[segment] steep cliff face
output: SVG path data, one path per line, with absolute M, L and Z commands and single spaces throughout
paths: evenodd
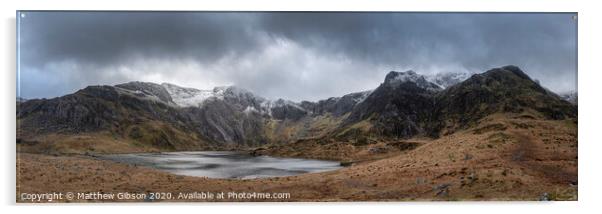
M 433 118 L 434 100 L 434 94 L 442 89 L 436 85 L 425 80 L 425 78 L 411 71 L 405 72 L 396 72 L 392 71 L 387 75 L 384 82 L 367 97 L 364 101 L 354 108 L 344 123 L 345 126 L 350 126 L 361 121 L 368 120 L 372 125 L 369 131 L 381 135 L 395 137 L 408 138 L 425 132 Z
M 203 136 L 195 135 L 192 131 L 195 127 L 189 123 L 189 119 L 182 111 L 170 104 L 168 99 L 163 100 L 148 91 L 126 89 L 121 87 L 105 86 L 90 86 L 73 94 L 51 99 L 35 99 L 19 104 L 17 110 L 18 132 L 18 139 L 26 141 L 47 141 L 52 138 L 52 144 L 60 144 L 62 139 L 54 140 L 55 136 L 78 136 L 103 135 L 110 139 L 122 140 L 125 146 L 135 144 L 141 147 L 152 147 L 163 150 L 175 150 L 201 148 L 210 145 Z
M 348 94 L 341 97 L 333 97 L 315 102 L 311 102 L 305 101 L 301 102 L 301 107 L 305 109 L 314 115 L 332 114 L 334 116 L 339 117 L 351 112 L 356 105 L 364 101 L 372 92 L 372 90 L 366 91 Z

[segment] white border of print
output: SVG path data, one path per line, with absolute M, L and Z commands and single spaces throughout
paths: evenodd
M 602 20 L 600 7 L 596 7 L 595 2 L 578 1 L 494 0 L 485 1 L 471 0 L 449 0 L 395 1 L 391 0 L 369 1 L 350 0 L 340 1 L 313 0 L 295 1 L 262 0 L 244 1 L 227 0 L 209 1 L 152 0 L 140 1 L 109 0 L 97 1 L 55 0 L 53 1 L 11 0 L 0 3 L 2 34 L 0 58 L 3 67 L 0 111 L 2 120 L 1 127 L 2 145 L 0 194 L 3 212 L 10 213 L 58 212 L 65 213 L 104 213 L 111 212 L 128 213 L 170 213 L 183 212 L 206 213 L 236 212 L 240 213 L 273 211 L 299 213 L 375 213 L 391 211 L 405 213 L 428 213 L 432 212 L 455 213 L 471 213 L 475 212 L 500 213 L 516 212 L 523 213 L 572 213 L 576 211 L 591 212 L 602 210 L 602 205 L 598 201 L 602 195 L 601 171 L 596 166 L 601 160 L 602 145 L 596 132 L 602 119 L 600 113 L 602 109 L 599 82 L 602 78 L 597 51 L 602 49 L 599 38 L 602 38 L 598 21 Z M 349 203 L 214 203 L 108 204 L 15 205 L 15 99 L 16 89 L 15 46 L 15 20 L 16 10 L 200 10 L 291 11 L 434 11 L 465 12 L 469 11 L 490 12 L 578 12 L 579 20 L 578 42 L 579 88 L 579 202 L 469 202 L 367 203 L 363 202 Z

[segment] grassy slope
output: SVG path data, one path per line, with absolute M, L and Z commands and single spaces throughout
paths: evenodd
M 73 154 L 96 153 L 120 153 L 143 152 L 175 151 L 188 150 L 211 150 L 211 144 L 193 134 L 186 133 L 174 128 L 168 124 L 156 121 L 148 121 L 135 124 L 122 124 L 121 128 L 109 131 L 87 132 L 75 134 L 41 134 L 29 136 L 21 136 L 20 141 L 17 145 L 18 151 L 48 154 Z

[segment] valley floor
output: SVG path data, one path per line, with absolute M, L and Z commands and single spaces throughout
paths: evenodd
M 175 197 L 182 193 L 202 192 L 271 193 L 288 193 L 291 197 L 274 199 L 239 199 L 233 198 L 189 201 L 376 201 L 451 200 L 577 200 L 577 130 L 575 121 L 553 121 L 495 115 L 483 120 L 478 127 L 456 133 L 423 143 L 415 149 L 378 156 L 372 159 L 365 159 L 340 170 L 287 177 L 245 180 L 215 179 L 175 175 L 144 167 L 117 163 L 83 155 L 50 155 L 21 152 L 17 154 L 17 202 L 30 202 L 22 199 L 23 194 L 61 192 L 86 193 L 90 192 L 111 193 L 129 192 L 134 193 L 169 192 Z M 330 153 L 325 150 L 335 148 L 325 146 L 322 153 L 302 153 L 294 150 L 278 151 L 268 151 L 268 153 L 284 156 L 324 157 Z M 71 200 L 77 202 L 86 202 L 91 200 Z

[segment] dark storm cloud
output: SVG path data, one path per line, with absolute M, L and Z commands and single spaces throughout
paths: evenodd
M 176 58 L 189 57 L 202 61 L 215 60 L 228 52 L 239 52 L 247 50 L 241 47 L 253 48 L 258 42 L 252 35 L 253 14 L 243 17 L 230 13 L 199 13 L 117 12 L 36 12 L 26 14 L 26 18 L 22 22 L 22 50 L 24 50 L 24 59 L 31 63 L 41 63 L 69 59 L 103 65 L 121 62 L 127 60 L 132 56 L 140 55 L 148 57 L 166 57 Z
M 21 94 L 25 97 L 45 97 L 61 95 L 91 84 L 112 84 L 134 80 L 159 82 L 164 81 L 199 88 L 206 88 L 226 84 L 235 84 L 270 98 L 281 97 L 295 100 L 323 98 L 376 87 L 389 70 L 412 69 L 420 73 L 455 72 L 482 72 L 493 67 L 514 64 L 520 66 L 531 76 L 541 81 L 543 85 L 557 92 L 576 90 L 576 21 L 572 19 L 573 14 L 426 13 L 241 13 L 95 12 L 25 12 L 25 18 L 21 18 Z
M 343 53 L 357 60 L 367 60 L 378 63 L 391 64 L 430 64 L 459 63 L 470 68 L 485 69 L 493 65 L 502 63 L 528 64 L 533 61 L 553 67 L 561 66 L 565 69 L 574 70 L 574 63 L 569 62 L 575 58 L 576 26 L 571 14 L 504 14 L 482 13 L 395 13 L 391 14 L 373 13 L 316 13 L 312 14 L 296 13 L 273 13 L 264 16 L 261 23 L 267 32 L 287 37 L 314 48 L 335 53 Z

